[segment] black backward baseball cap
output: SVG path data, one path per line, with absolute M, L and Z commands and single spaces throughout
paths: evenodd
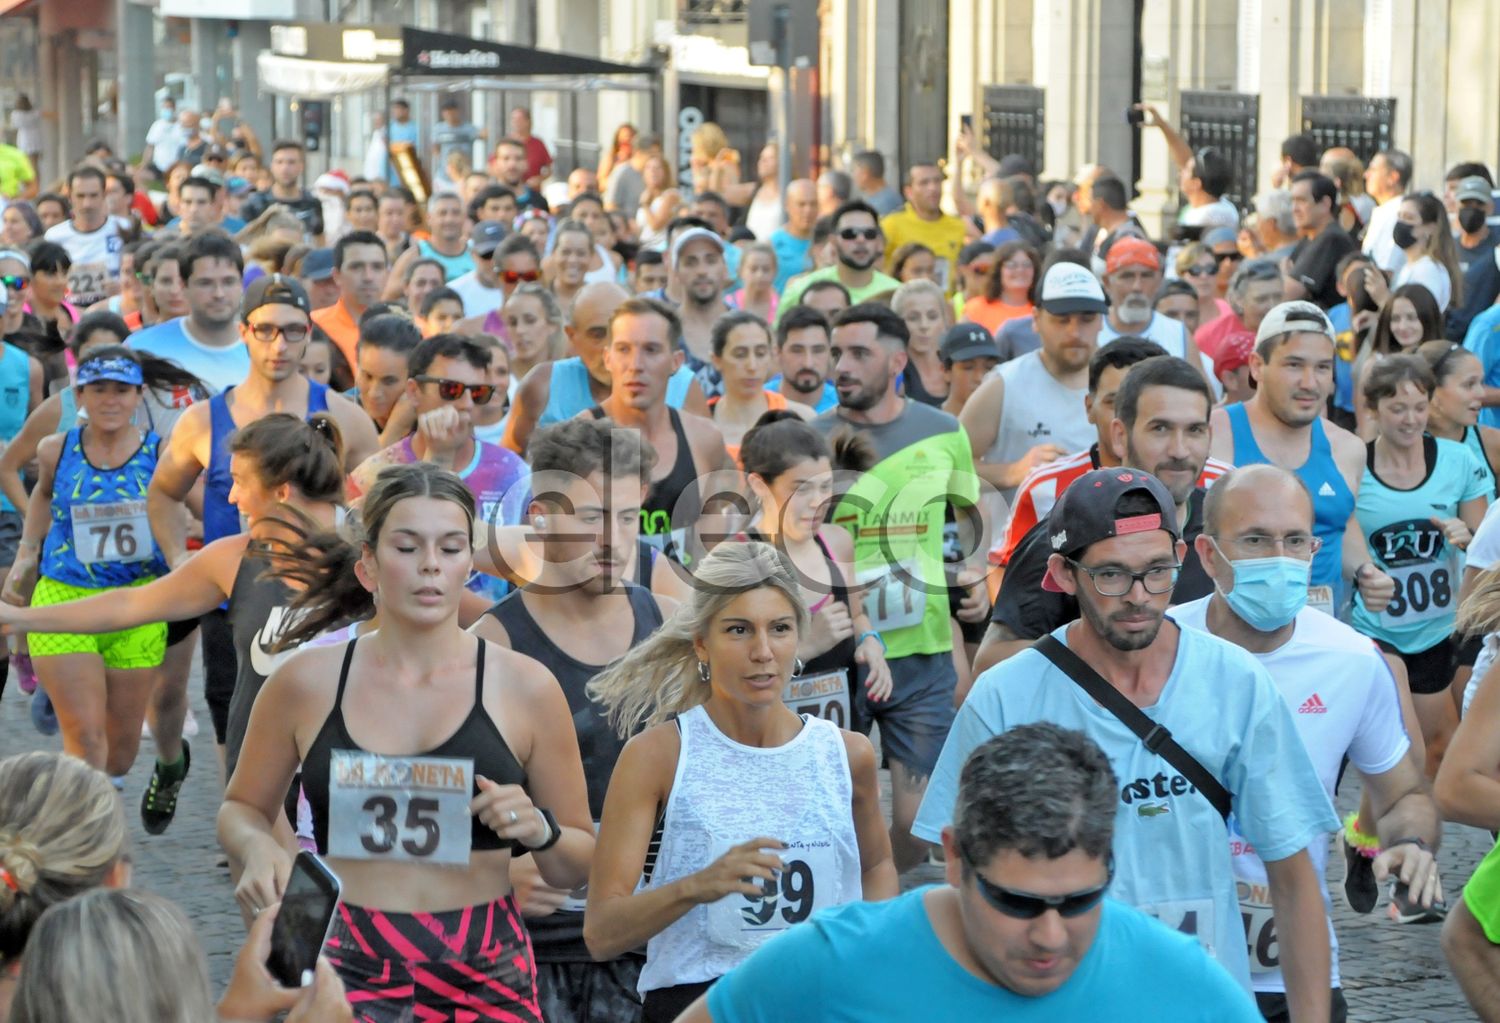
M 300 282 L 292 277 L 278 273 L 259 277 L 245 290 L 241 311 L 242 319 L 247 319 L 250 313 L 265 305 L 280 304 L 292 306 L 310 315 L 311 307 L 308 293 Z
M 1080 476 L 1066 488 L 1053 506 L 1047 518 L 1047 534 L 1053 552 L 1068 557 L 1073 557 L 1095 543 L 1112 537 L 1160 529 L 1166 531 L 1174 541 L 1180 539 L 1175 503 L 1168 489 L 1155 477 L 1136 469 L 1120 467 L 1094 470 Z M 1121 517 L 1117 510 L 1122 499 L 1132 493 L 1144 493 L 1152 500 L 1155 511 Z M 1062 592 L 1048 571 L 1041 586 L 1050 592 Z

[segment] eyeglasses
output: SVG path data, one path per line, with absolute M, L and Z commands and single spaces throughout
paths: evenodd
M 467 384 L 459 381 L 427 375 L 417 375 L 414 379 L 420 383 L 432 383 L 437 385 L 437 392 L 440 398 L 449 402 L 458 400 L 467 389 L 474 404 L 487 405 L 496 393 L 496 386 L 489 384 Z
M 859 239 L 868 240 L 874 240 L 878 238 L 880 233 L 878 228 L 872 227 L 863 229 L 849 228 L 844 228 L 839 231 L 839 237 L 846 241 L 854 241 Z
M 513 285 L 519 282 L 537 282 L 540 278 L 540 273 L 534 269 L 522 272 L 510 271 L 503 271 L 500 276 L 504 283 Z
M 310 325 L 300 324 L 279 325 L 274 323 L 257 323 L 249 326 L 250 333 L 259 342 L 269 342 L 273 340 L 279 335 L 291 344 L 299 343 L 307 338 L 311 330 Z
M 1310 560 L 1321 549 L 1322 539 L 1307 533 L 1294 533 L 1279 537 L 1262 534 L 1250 534 L 1233 538 L 1212 537 L 1216 545 L 1224 544 L 1233 547 L 1249 558 L 1273 557 L 1279 554 L 1301 560 Z
M 1123 568 L 1112 566 L 1094 568 L 1086 566 L 1071 558 L 1064 559 L 1076 569 L 1087 574 L 1099 595 L 1109 597 L 1120 597 L 1129 593 L 1138 580 L 1148 594 L 1159 595 L 1171 591 L 1175 584 L 1181 567 L 1180 563 L 1154 566 L 1142 572 L 1133 572 Z
M 16 275 L 5 275 L 0 277 L 0 283 L 10 290 L 19 291 L 27 287 L 30 282 L 30 278 Z
M 1188 267 L 1183 272 L 1183 276 L 1196 277 L 1204 277 L 1216 275 L 1217 270 L 1217 258 L 1214 266 L 1198 265 Z
M 971 871 L 980 894 L 991 907 L 1002 914 L 1016 919 L 1033 920 L 1054 909 L 1062 918 L 1073 918 L 1088 912 L 1099 904 L 1113 880 L 1114 864 L 1112 856 L 1109 861 L 1107 882 L 1098 887 L 1060 896 L 1042 896 L 1010 890 L 987 880 L 971 864 Z

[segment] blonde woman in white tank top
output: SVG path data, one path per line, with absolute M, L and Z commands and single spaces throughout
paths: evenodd
M 874 751 L 868 739 L 820 719 L 798 716 L 783 703 L 783 691 L 798 672 L 795 649 L 809 618 L 788 563 L 767 543 L 722 544 L 698 565 L 694 593 L 655 634 L 595 679 L 589 690 L 625 734 L 647 725 L 621 752 L 606 797 L 589 886 L 583 936 L 596 959 L 612 958 L 647 945 L 647 959 L 640 981 L 646 1023 L 672 1019 L 767 938 L 805 920 L 817 909 L 861 899 L 878 900 L 895 896 L 899 886 L 879 801 Z

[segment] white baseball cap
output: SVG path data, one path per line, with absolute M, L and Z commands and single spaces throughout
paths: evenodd
M 1257 331 L 1256 344 L 1292 332 L 1321 333 L 1331 341 L 1336 341 L 1335 331 L 1325 312 L 1313 302 L 1299 300 L 1284 302 L 1272 308 L 1263 319 Z
M 1043 280 L 1039 295 L 1038 304 L 1044 311 L 1057 315 L 1081 312 L 1105 313 L 1108 307 L 1102 287 L 1091 270 L 1074 263 L 1060 261 L 1049 268 Z
M 679 261 L 682 252 L 686 245 L 697 240 L 707 240 L 713 242 L 722 254 L 725 247 L 725 242 L 719 235 L 714 232 L 701 227 L 690 227 L 677 235 L 673 240 L 670 253 L 670 265 L 675 267 Z

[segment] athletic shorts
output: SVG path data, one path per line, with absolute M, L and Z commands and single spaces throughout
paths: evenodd
M 14 511 L 0 511 L 0 566 L 10 566 L 14 563 L 22 533 L 24 522 L 22 515 Z
M 167 630 L 166 635 L 166 646 L 170 648 L 187 639 L 199 626 L 199 619 L 195 617 L 190 619 L 175 621 L 166 623 Z
M 1454 667 L 1453 661 L 1452 638 L 1450 635 L 1434 646 L 1418 653 L 1404 653 L 1382 640 L 1375 640 L 1383 652 L 1398 656 L 1406 667 L 1410 691 L 1416 695 L 1431 695 L 1444 692 L 1452 682 Z
M 538 1000 L 546 1023 L 637 1023 L 641 1016 L 642 1000 L 636 989 L 645 959 L 633 956 L 604 962 L 537 963 Z
M 32 658 L 83 653 L 101 655 L 106 668 L 119 669 L 154 668 L 162 663 L 166 645 L 166 624 L 152 623 L 114 632 L 90 634 L 35 632 L 28 633 L 29 650 Z M 56 605 L 110 592 L 116 588 L 89 588 L 76 586 L 43 576 L 37 582 L 30 604 L 36 607 Z M 143 579 L 132 585 L 144 585 L 152 580 Z
M 1267 1023 L 1290 1023 L 1291 1017 L 1286 996 L 1281 993 L 1257 992 L 1255 996 L 1258 1009 Z M 1345 1023 L 1348 1017 L 1348 1007 L 1341 988 L 1332 988 L 1330 1002 L 1331 1008 L 1330 1023 Z
M 324 951 L 344 984 L 357 1023 L 410 1023 L 423 1020 L 503 1019 L 521 1023 L 543 1023 L 537 995 L 535 965 L 529 937 L 513 896 L 490 903 L 436 913 L 396 913 L 340 903 Z
M 938 654 L 915 654 L 887 660 L 893 679 L 893 690 L 887 701 L 869 701 L 867 689 L 861 687 L 858 695 L 859 719 L 867 732 L 869 723 L 879 723 L 883 763 L 888 767 L 892 761 L 901 763 L 915 776 L 925 778 L 931 776 L 955 716 L 953 701 L 957 680 L 951 652 Z
M 1453 650 L 1454 672 L 1460 667 L 1473 667 L 1484 642 L 1484 636 L 1465 636 L 1455 633 L 1453 637 Z

